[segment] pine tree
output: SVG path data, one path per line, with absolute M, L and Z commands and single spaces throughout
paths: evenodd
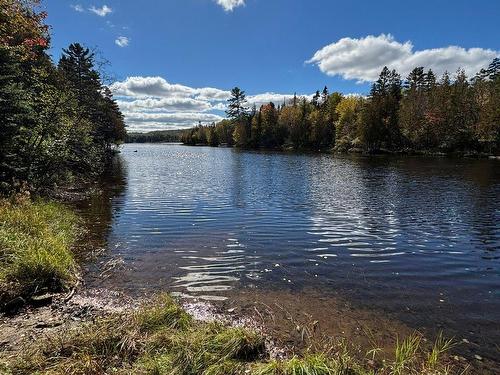
M 225 111 L 228 117 L 233 120 L 240 120 L 248 115 L 248 109 L 246 106 L 247 101 L 246 100 L 246 96 L 244 91 L 237 87 L 236 87 L 231 90 L 231 96 L 228 100 L 228 109 Z
M 312 103 L 314 107 L 318 108 L 320 104 L 320 100 L 319 102 L 321 96 L 319 90 L 317 90 L 312 99 L 311 103 Z
M 29 99 L 29 94 L 18 80 L 20 73 L 20 63 L 8 49 L 0 46 L 0 192 L 9 190 L 13 179 L 21 179 L 25 177 L 26 167 L 22 152 L 27 145 L 27 140 L 24 133 L 26 129 L 32 127 L 35 123 L 32 103 Z
M 487 70 L 487 73 L 490 80 L 494 80 L 498 77 L 500 76 L 500 58 L 495 58 L 490 64 Z
M 369 100 L 365 108 L 362 113 L 362 119 L 361 136 L 366 149 L 369 151 L 374 151 L 383 147 L 394 149 L 400 147 L 402 142 L 400 133 L 398 116 L 399 112 L 399 106 L 402 95 L 402 85 L 400 75 L 394 70 L 390 71 L 387 67 L 384 67 L 378 79 L 372 86 Z
M 322 92 L 321 99 L 322 104 L 325 105 L 327 102 L 329 94 L 327 86 L 325 86 Z
M 87 113 L 90 113 L 100 95 L 102 86 L 98 72 L 94 68 L 94 54 L 88 49 L 77 43 L 69 45 L 68 49 L 63 49 L 63 54 L 58 64 L 59 69 L 71 87 L 72 91 L 76 93 L 79 104 Z
M 419 89 L 425 86 L 425 85 L 427 78 L 423 67 L 417 67 L 412 70 L 409 74 L 405 82 L 404 88 L 408 89 Z
M 436 84 L 436 77 L 434 73 L 431 69 L 429 69 L 426 74 L 425 77 L 425 88 L 428 90 L 430 90 L 434 88 Z

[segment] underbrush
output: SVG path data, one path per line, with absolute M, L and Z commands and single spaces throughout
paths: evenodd
M 229 327 L 223 324 L 195 321 L 177 304 L 168 296 L 164 295 L 138 311 L 116 315 L 61 332 L 26 348 L 23 353 L 9 364 L 9 374 L 133 374 L 172 375 L 364 375 L 372 374 L 391 375 L 413 374 L 440 375 L 460 373 L 449 365 L 444 353 L 453 344 L 439 337 L 431 351 L 427 351 L 422 347 L 420 337 L 415 334 L 398 343 L 392 358 L 380 360 L 354 358 L 345 340 L 319 353 L 306 352 L 286 359 L 270 359 L 263 335 L 255 331 L 242 328 Z
M 41 201 L 32 202 L 28 198 L 12 200 L 0 200 L 0 311 L 9 303 L 16 298 L 28 299 L 34 295 L 65 290 L 75 282 L 77 275 L 77 266 L 71 249 L 76 239 L 78 220 L 77 216 L 69 209 L 58 203 Z

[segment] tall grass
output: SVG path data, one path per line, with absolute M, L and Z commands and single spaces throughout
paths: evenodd
M 414 333 L 402 341 L 400 341 L 398 337 L 396 344 L 395 351 L 395 358 L 394 362 L 392 366 L 392 373 L 395 375 L 400 375 L 406 373 L 415 359 L 420 347 L 421 339 L 420 335 Z
M 0 305 L 17 296 L 28 297 L 34 294 L 55 291 L 61 291 L 75 281 L 77 268 L 71 248 L 76 238 L 78 218 L 72 211 L 58 203 L 40 201 L 34 202 L 26 200 L 14 202 L 0 199 Z
M 456 346 L 456 342 L 453 341 L 453 339 L 445 339 L 441 331 L 436 339 L 431 351 L 428 355 L 427 362 L 428 367 L 432 369 L 436 368 L 439 364 L 441 358 L 443 354 L 447 352 L 455 346 Z

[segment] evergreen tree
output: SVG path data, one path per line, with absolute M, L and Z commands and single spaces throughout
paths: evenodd
M 498 77 L 500 76 L 500 58 L 494 58 L 494 59 L 490 64 L 488 67 L 487 72 L 489 79 L 493 81 L 494 80 Z
M 312 105 L 317 108 L 320 106 L 320 100 L 321 96 L 319 90 L 317 90 L 312 99 Z
M 68 49 L 63 49 L 63 54 L 59 62 L 59 69 L 73 92 L 76 94 L 79 106 L 87 113 L 91 112 L 94 107 L 96 102 L 99 98 L 102 86 L 98 72 L 94 68 L 94 54 L 88 49 L 77 43 L 69 45 Z
M 0 46 L 0 186 L 0 192 L 9 190 L 11 183 L 24 177 L 25 171 L 25 162 L 21 153 L 27 146 L 28 139 L 25 136 L 27 128 L 33 127 L 35 122 L 34 118 L 35 114 L 33 110 L 32 105 L 25 89 L 18 79 L 20 72 L 20 64 L 9 49 Z
M 431 90 L 435 87 L 436 83 L 436 77 L 434 73 L 431 69 L 429 69 L 426 74 L 425 77 L 425 87 L 427 90 Z
M 395 70 L 391 71 L 385 66 L 378 79 L 372 86 L 369 100 L 362 114 L 362 119 L 363 125 L 361 129 L 361 136 L 366 149 L 369 151 L 377 150 L 383 147 L 394 149 L 402 145 L 398 119 L 399 105 L 402 93 L 401 92 L 402 86 L 400 77 Z
M 244 91 L 237 87 L 236 87 L 231 90 L 231 96 L 228 100 L 228 109 L 225 111 L 229 119 L 236 120 L 240 120 L 248 115 L 248 109 L 246 106 L 247 101 L 246 100 L 246 96 Z
M 424 87 L 427 81 L 427 78 L 423 67 L 417 67 L 412 70 L 409 74 L 405 82 L 405 88 L 411 90 L 416 90 L 421 88 Z
M 401 131 L 406 141 L 406 146 L 414 146 L 420 149 L 426 149 L 431 146 L 428 142 L 429 138 L 426 117 L 426 112 L 428 108 L 428 100 L 427 89 L 428 85 L 433 85 L 432 71 L 431 70 L 429 79 L 426 73 L 425 75 L 423 67 L 417 67 L 408 76 L 405 83 L 405 87 L 404 96 L 401 102 L 399 117 Z
M 329 94 L 327 86 L 325 86 L 322 92 L 321 97 L 321 101 L 324 106 L 326 104 L 328 100 Z

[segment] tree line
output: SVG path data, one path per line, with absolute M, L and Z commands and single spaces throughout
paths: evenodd
M 128 132 L 124 143 L 163 143 L 180 142 L 180 138 L 183 131 L 181 130 L 161 130 L 157 131 L 153 131 L 144 133 L 132 132 Z
M 39 11 L 39 0 L 0 0 L 0 193 L 6 194 L 21 187 L 36 190 L 49 189 L 55 185 L 80 178 L 87 178 L 102 172 L 114 149 L 114 145 L 121 143 L 126 137 L 124 118 L 108 87 L 104 83 L 96 66 L 96 57 L 90 50 L 77 43 L 72 44 L 62 52 L 62 58 L 55 64 L 48 53 L 50 42 L 49 28 L 45 23 L 47 13 Z
M 216 124 L 198 126 L 182 133 L 182 142 L 189 145 L 232 146 L 247 148 L 295 149 L 314 150 L 356 151 L 372 153 L 385 151 L 394 152 L 459 152 L 492 153 L 500 151 L 500 59 L 495 58 L 487 69 L 483 69 L 470 80 L 463 70 L 458 70 L 453 77 L 446 73 L 438 79 L 431 69 L 426 71 L 423 67 L 416 67 L 403 81 L 397 72 L 384 67 L 379 77 L 373 84 L 368 96 L 345 96 L 337 92 L 329 93 L 328 88 L 316 92 L 312 98 L 297 97 L 278 105 L 271 103 L 248 109 L 245 92 L 237 87 L 232 90 L 231 97 L 228 101 L 227 118 Z

